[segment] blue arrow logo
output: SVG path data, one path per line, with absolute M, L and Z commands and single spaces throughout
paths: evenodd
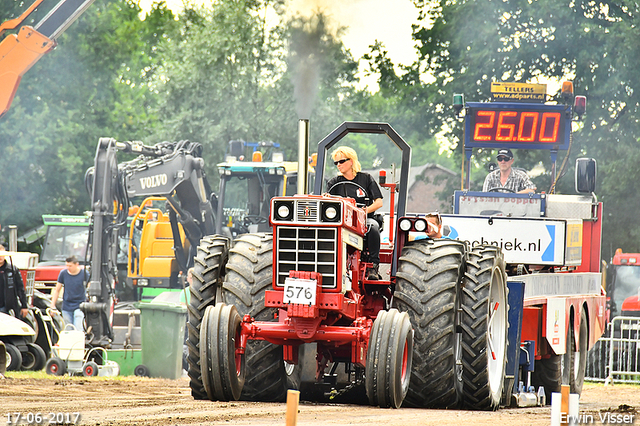
M 555 238 L 555 225 L 546 225 L 548 231 L 550 236 L 551 240 L 549 244 L 542 255 L 541 260 L 550 262 L 554 260 Z

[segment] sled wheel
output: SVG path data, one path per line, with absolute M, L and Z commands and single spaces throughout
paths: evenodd
M 66 364 L 61 358 L 57 357 L 51 357 L 47 362 L 45 368 L 46 373 L 51 375 L 60 376 L 64 375 L 66 372 Z
M 45 367 L 47 359 L 45 352 L 39 345 L 32 343 L 27 344 L 29 354 L 33 359 L 32 363 L 28 369 L 25 365 L 25 357 L 23 354 L 23 361 L 22 365 L 25 370 L 39 371 Z
M 149 369 L 146 365 L 143 364 L 137 365 L 134 370 L 134 375 L 140 377 L 150 377 L 150 373 Z
M 213 306 L 207 307 L 202 321 L 200 337 L 200 353 L 203 384 L 210 400 L 229 401 L 239 399 L 244 384 L 245 372 L 245 354 L 238 352 L 240 340 L 241 319 L 234 305 L 226 305 L 220 302 Z
M 412 363 L 413 331 L 407 312 L 400 313 L 396 308 L 388 311 L 380 311 L 373 325 L 367 353 L 367 367 L 365 371 L 365 389 L 371 405 L 377 405 L 383 408 L 391 407 L 396 408 L 400 407 L 408 391 Z
M 84 377 L 93 377 L 98 375 L 99 371 L 98 365 L 93 361 L 87 361 L 83 366 L 82 372 Z
M 23 360 L 22 355 L 19 349 L 13 344 L 5 343 L 6 349 L 6 371 L 17 371 L 21 370 Z
M 508 333 L 508 305 L 505 266 L 501 250 L 494 246 L 483 245 L 474 247 L 468 252 L 466 270 L 461 293 L 461 309 L 463 384 L 463 403 L 472 409 L 489 410 L 496 410 L 499 406 L 502 395 L 505 374 Z
M 579 329 L 579 341 L 576 351 L 575 334 L 573 324 L 570 325 L 570 329 L 568 333 L 567 348 L 563 361 L 563 384 L 570 384 L 570 392 L 576 394 L 580 395 L 583 387 L 585 374 L 588 340 L 588 323 L 586 309 L 583 307 L 581 314 Z

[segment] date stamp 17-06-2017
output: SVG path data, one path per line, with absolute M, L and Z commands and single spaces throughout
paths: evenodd
M 48 412 L 44 413 L 36 412 L 13 412 L 5 414 L 6 421 L 5 425 L 79 425 L 81 418 L 81 414 L 78 412 Z

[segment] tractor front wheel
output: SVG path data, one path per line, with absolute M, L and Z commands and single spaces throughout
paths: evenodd
M 202 323 L 200 341 L 201 361 L 201 368 L 203 372 L 203 384 L 210 400 L 227 401 L 238 400 L 244 384 L 245 370 L 245 354 L 237 352 L 240 342 L 241 318 L 234 306 L 220 302 L 213 306 L 207 307 Z
M 264 307 L 265 290 L 271 289 L 273 270 L 273 235 L 266 233 L 256 234 L 245 234 L 238 237 L 229 252 L 229 257 L 226 267 L 226 273 L 222 288 L 221 301 L 229 305 L 234 305 L 241 317 L 248 315 L 258 321 L 274 321 L 277 309 Z M 285 400 L 288 383 L 282 347 L 263 340 L 248 340 L 245 354 L 245 381 L 240 400 L 272 402 Z
M 207 393 L 203 385 L 200 354 L 200 339 L 202 318 L 207 307 L 215 304 L 218 293 L 219 294 L 224 273 L 224 269 L 227 259 L 229 247 L 228 239 L 218 235 L 205 237 L 201 240 L 194 262 L 193 281 L 189 288 L 190 292 L 190 298 L 188 307 L 187 340 L 187 351 L 188 375 L 190 379 L 190 385 L 192 396 L 196 399 L 207 399 Z
M 388 311 L 380 311 L 372 327 L 367 355 L 367 367 L 365 371 L 365 389 L 371 405 L 377 405 L 383 408 L 391 407 L 396 408 L 400 407 L 408 391 L 412 364 L 413 331 L 409 317 L 406 312 L 400 313 L 396 308 Z

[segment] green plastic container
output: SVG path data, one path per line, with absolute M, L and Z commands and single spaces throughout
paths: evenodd
M 117 362 L 119 366 L 119 375 L 126 376 L 134 375 L 135 367 L 143 363 L 142 362 L 141 349 L 106 349 L 108 360 Z
M 147 367 L 151 377 L 161 377 L 171 379 L 179 379 L 182 374 L 182 350 L 184 339 L 187 309 L 185 305 L 155 301 L 153 302 L 139 304 L 141 320 L 141 341 L 142 363 Z

